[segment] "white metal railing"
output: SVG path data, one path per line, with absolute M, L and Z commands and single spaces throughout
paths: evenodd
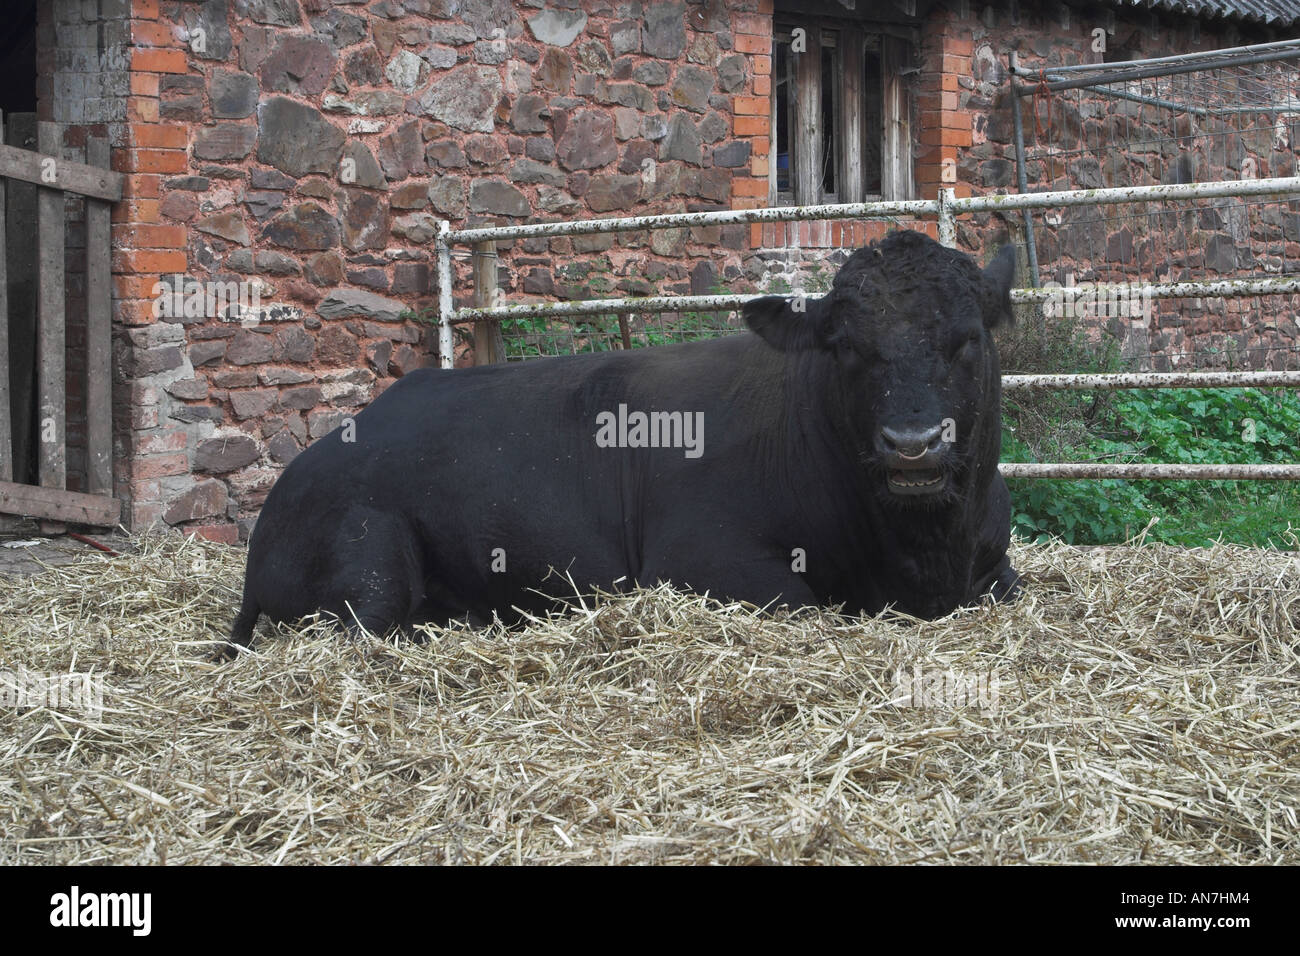
M 435 244 L 439 290 L 439 343 L 442 368 L 453 366 L 453 325 L 471 321 L 484 325 L 506 319 L 611 314 L 733 310 L 762 295 L 658 296 L 492 305 L 495 280 L 487 290 L 476 277 L 476 306 L 456 309 L 453 298 L 452 246 L 469 245 L 495 263 L 495 241 L 530 238 L 601 234 L 655 229 L 774 222 L 857 220 L 936 216 L 940 243 L 955 247 L 955 218 L 962 214 L 1091 205 L 1160 202 L 1214 198 L 1276 196 L 1300 197 L 1299 176 L 1253 180 L 956 197 L 953 188 L 941 189 L 937 199 L 787 207 L 672 214 L 452 230 L 449 221 L 439 221 Z M 1056 388 L 1089 389 L 1169 387 L 1300 387 L 1300 372 L 1258 371 L 1095 375 L 1011 375 L 1003 377 L 1003 388 Z M 1003 463 L 999 470 L 1012 477 L 1098 478 L 1279 479 L 1300 480 L 1300 464 L 1255 465 Z M 1209 296 L 1226 297 L 1300 292 L 1300 275 L 1264 278 L 1170 283 L 1095 283 L 1090 286 L 1097 297 L 1120 291 L 1156 298 Z M 1046 301 L 1055 291 L 1044 289 L 1014 289 L 1010 297 L 1017 303 Z

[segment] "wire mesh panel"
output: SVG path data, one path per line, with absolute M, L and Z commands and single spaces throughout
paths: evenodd
M 1104 326 L 1120 340 L 1126 357 L 1142 368 L 1300 369 L 1296 316 L 1300 295 L 1185 297 L 1152 300 L 1142 294 L 1141 283 L 1263 278 L 1300 274 L 1300 203 L 1264 197 L 1228 197 L 1167 204 L 1128 204 L 1041 210 L 1030 214 L 1039 284 L 1057 293 L 1044 304 L 1044 315 L 1066 315 Z M 1272 45 L 1266 53 L 1251 51 L 1019 72 L 1024 121 L 1023 144 L 1016 157 L 1029 191 L 1106 188 L 1294 176 L 1300 128 L 1300 43 Z M 1093 287 L 1098 283 L 1133 284 L 1101 295 Z

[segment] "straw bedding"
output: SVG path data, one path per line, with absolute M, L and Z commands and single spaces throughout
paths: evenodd
M 1247 863 L 1300 861 L 1300 638 L 1300 559 L 1292 552 L 1135 546 L 1094 550 L 1018 544 L 1012 558 L 1028 579 L 1025 599 L 1011 607 L 987 606 L 928 623 L 891 615 L 861 621 L 825 611 L 767 614 L 660 589 L 594 600 L 569 615 L 511 630 L 434 629 L 426 643 L 344 640 L 322 624 L 267 629 L 255 651 L 221 667 L 208 661 L 237 604 L 244 551 L 201 541 L 149 535 L 119 559 L 98 555 L 24 579 L 0 578 L 0 670 L 95 672 L 105 680 L 101 715 L 38 706 L 0 709 L 0 863 L 530 863 L 598 862 L 783 863 Z M 894 677 L 895 673 L 985 674 L 996 679 L 996 700 L 909 699 Z

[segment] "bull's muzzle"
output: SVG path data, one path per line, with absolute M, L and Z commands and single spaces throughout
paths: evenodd
M 941 492 L 946 485 L 946 477 L 939 464 L 947 445 L 942 438 L 942 425 L 894 429 L 886 425 L 880 429 L 878 444 L 886 465 L 890 492 L 902 495 L 926 495 Z

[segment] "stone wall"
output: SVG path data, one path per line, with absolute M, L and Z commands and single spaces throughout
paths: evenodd
M 436 330 L 401 315 L 433 303 L 430 238 L 440 217 L 459 225 L 762 205 L 766 185 L 768 40 L 751 32 L 768 22 L 762 2 L 560 4 L 394 0 L 367 3 L 323 0 L 132 0 L 128 133 L 115 158 L 129 185 L 114 234 L 120 430 L 118 486 L 135 529 L 161 522 L 229 541 L 246 532 L 282 466 L 412 368 L 436 363 Z M 574 298 L 600 273 L 621 293 L 708 291 L 739 276 L 746 229 L 725 228 L 503 244 L 502 285 L 509 292 Z M 185 290 L 232 281 L 258 305 L 237 315 L 174 308 L 159 283 Z M 458 259 L 457 300 L 469 300 L 468 261 Z
M 114 167 L 126 175 L 126 197 L 114 211 L 115 373 L 115 481 L 132 529 L 161 523 L 232 542 L 246 534 L 279 471 L 301 451 L 411 370 L 438 362 L 436 328 L 403 316 L 435 302 L 431 239 L 439 218 L 460 226 L 763 206 L 767 200 L 772 0 L 703 0 L 645 3 L 589 0 L 101 0 L 102 22 L 118 23 L 120 59 L 100 68 L 103 97 L 87 93 L 63 116 L 66 149 L 97 124 L 112 135 Z M 500 287 L 509 297 L 586 298 L 600 279 L 612 294 L 747 292 L 777 277 L 813 289 L 846 253 L 886 228 L 877 222 L 691 229 L 501 243 Z M 1010 111 L 1000 70 L 1008 51 L 1073 63 L 1086 56 L 1087 23 L 1062 28 L 1052 5 L 994 4 L 977 8 L 954 0 L 925 9 L 913 91 L 917 191 L 931 198 L 954 167 L 959 195 L 1008 188 Z M 83 64 L 54 32 L 41 47 L 51 110 Z M 959 242 L 980 257 L 1008 236 L 1010 223 L 984 215 L 961 224 Z M 1187 48 L 1181 19 L 1139 50 L 1146 56 Z M 469 259 L 459 257 L 453 294 L 459 304 L 470 300 Z M 58 0 L 52 7 L 71 22 L 90 7 Z M 1119 31 L 1151 28 L 1146 17 L 1119 21 Z M 1203 31 L 1194 41 L 1207 49 L 1226 39 Z M 203 296 L 230 289 L 241 306 Z M 472 360 L 462 342 L 454 361 Z
M 1201 23 L 1189 17 L 1112 12 L 1053 3 L 974 8 L 964 20 L 953 11 L 928 37 L 965 36 L 969 57 L 952 59 L 935 45 L 927 55 L 927 67 L 942 64 L 957 75 L 944 75 L 937 95 L 963 119 L 952 143 L 943 146 L 943 157 L 957 160 L 958 193 L 1016 192 L 1013 122 L 1007 79 L 1007 54 L 1016 49 L 1025 68 L 1102 61 L 1104 54 L 1093 48 L 1100 28 L 1112 59 L 1151 58 L 1285 38 L 1266 31 Z M 1022 100 L 1029 190 L 1072 189 L 1295 175 L 1300 116 L 1291 115 L 1281 128 L 1257 116 L 1209 117 L 1073 90 Z M 1034 215 L 1041 280 L 1060 283 L 1215 280 L 1259 272 L 1293 271 L 1300 249 L 1300 218 L 1295 205 L 1225 199 L 1202 202 L 1182 215 L 1165 205 L 1070 209 Z M 1149 317 L 1104 316 L 1096 323 L 1118 337 L 1125 352 L 1142 367 L 1160 370 L 1207 366 L 1246 368 L 1300 368 L 1300 338 L 1295 317 L 1300 296 L 1271 296 L 1254 299 L 1212 298 L 1155 300 Z M 984 214 L 959 221 L 958 246 L 979 255 L 1011 236 L 1023 242 L 1021 218 Z M 1194 80 L 1193 106 L 1230 106 L 1237 95 L 1229 79 L 1204 74 Z M 1294 72 L 1270 80 L 1279 96 L 1295 85 Z M 1172 82 L 1167 95 L 1180 98 L 1184 83 Z M 935 175 L 919 177 L 936 189 Z M 933 169 L 926 155 L 921 168 Z

